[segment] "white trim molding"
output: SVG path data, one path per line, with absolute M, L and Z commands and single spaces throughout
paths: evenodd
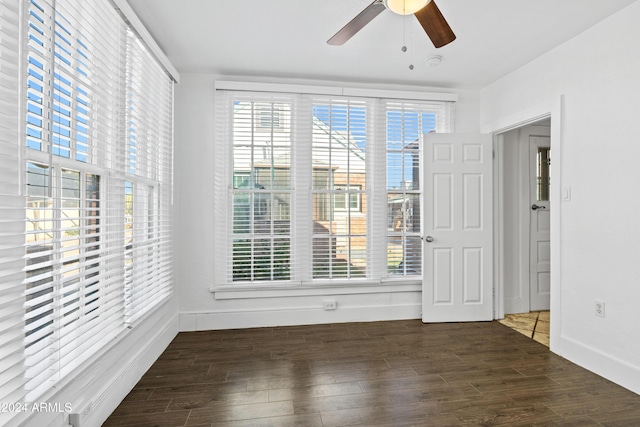
M 162 50 L 129 4 L 127 0 L 111 0 L 114 7 L 130 25 L 132 29 L 136 32 L 146 45 L 151 53 L 155 56 L 159 63 L 173 80 L 174 82 L 179 83 L 180 80 L 180 76 L 177 70 L 166 56 Z
M 359 322 L 372 322 L 417 319 L 421 319 L 421 310 L 420 293 L 413 303 L 391 305 L 387 304 L 373 304 L 344 308 L 341 302 L 337 301 L 338 309 L 329 311 L 315 305 L 311 306 L 301 306 L 284 309 L 280 308 L 273 308 L 242 310 L 236 310 L 180 314 L 180 332 L 267 327 L 280 327 L 319 324 Z
M 280 286 L 276 285 L 256 286 L 255 285 L 244 287 L 240 285 L 234 285 L 209 288 L 216 300 L 233 299 L 268 298 L 291 297 L 337 295 L 378 294 L 383 293 L 406 292 L 414 292 L 421 291 L 422 285 L 422 280 L 416 280 L 414 281 L 404 281 L 394 284 L 388 281 L 377 285 L 372 285 L 370 281 L 364 281 L 359 285 L 341 283 L 337 284 L 316 285 L 308 286 L 303 285 L 297 286 L 288 284 Z
M 456 102 L 458 99 L 458 95 L 454 93 L 436 92 L 424 92 L 412 90 L 394 90 L 359 88 L 327 86 L 299 85 L 273 83 L 251 82 L 229 81 L 219 80 L 215 82 L 215 90 L 222 90 L 244 91 L 257 92 L 270 92 L 304 94 L 311 94 L 358 97 L 393 99 L 431 101 L 441 101 Z
M 564 94 L 546 103 L 534 106 L 483 125 L 482 132 L 491 133 L 496 136 L 505 132 L 525 126 L 547 118 L 551 118 L 551 127 L 550 136 L 553 149 L 554 160 L 551 165 L 551 175 L 558 178 L 552 180 L 550 192 L 551 202 L 554 207 L 551 211 L 551 305 L 550 332 L 550 349 L 560 355 L 564 355 L 563 349 L 561 314 L 562 282 L 562 247 L 561 218 L 562 212 L 561 191 L 564 181 L 561 167 L 563 154 L 564 102 Z M 496 294 L 504 296 L 504 284 L 499 281 L 496 285 Z M 493 268 L 501 268 L 496 264 Z

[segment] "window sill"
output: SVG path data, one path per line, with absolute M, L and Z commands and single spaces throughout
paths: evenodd
M 414 279 L 395 279 L 351 281 L 338 281 L 290 282 L 274 283 L 262 285 L 227 285 L 211 287 L 210 291 L 216 300 L 268 298 L 315 296 L 336 295 L 369 294 L 403 292 L 417 292 L 422 290 L 422 279 L 416 278 Z

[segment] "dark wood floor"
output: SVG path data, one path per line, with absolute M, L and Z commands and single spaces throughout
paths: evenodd
M 640 397 L 549 352 L 548 348 L 497 322 L 458 324 L 422 324 L 419 320 L 180 333 L 107 421 L 104 426 L 331 426 L 355 425 L 378 426 L 529 426 L 640 426 Z

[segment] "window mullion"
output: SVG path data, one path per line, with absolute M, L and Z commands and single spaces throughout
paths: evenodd
M 52 218 L 53 222 L 53 245 L 54 249 L 52 254 L 53 272 L 51 306 L 52 313 L 51 317 L 53 322 L 52 327 L 52 335 L 48 338 L 50 363 L 49 369 L 52 374 L 47 381 L 54 383 L 58 378 L 56 374 L 60 372 L 59 359 L 59 351 L 62 320 L 62 310 L 61 306 L 63 281 L 62 274 L 63 265 L 62 246 L 61 215 L 62 211 L 61 202 L 61 169 L 58 167 L 49 167 L 50 178 L 50 182 L 53 210 Z
M 233 184 L 233 114 L 234 106 L 232 98 L 228 93 L 216 90 L 216 122 L 218 123 L 216 131 L 216 139 L 219 143 L 216 149 L 214 177 L 214 200 L 219 201 L 214 206 L 216 222 L 214 241 L 218 243 L 214 247 L 214 285 L 222 285 L 231 283 L 233 266 L 232 261 L 233 244 L 232 237 L 233 231 L 232 212 L 234 199 Z M 253 178 L 249 174 L 249 183 Z
M 386 144 L 386 118 L 384 101 L 378 99 L 371 102 L 368 120 L 368 127 L 370 134 L 368 138 L 375 142 L 367 146 L 367 171 L 384 171 L 367 174 L 367 201 L 369 217 L 367 231 L 368 237 L 368 276 L 376 280 L 386 276 L 387 264 L 387 200 L 386 191 L 387 179 Z
M 312 238 L 313 233 L 312 204 L 312 181 L 313 177 L 312 156 L 312 138 L 313 118 L 310 97 L 302 95 L 297 98 L 296 107 L 293 114 L 292 173 L 292 196 L 293 208 L 291 214 L 292 228 L 291 263 L 294 267 L 292 271 L 292 281 L 308 281 L 312 279 L 313 263 Z

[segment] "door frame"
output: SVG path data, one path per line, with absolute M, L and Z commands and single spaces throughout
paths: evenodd
M 500 198 L 500 213 L 504 216 L 500 234 L 496 235 L 496 240 L 505 247 L 501 254 L 504 268 L 499 271 L 503 274 L 504 292 L 502 301 L 505 314 L 529 312 L 534 299 L 531 293 L 531 247 L 532 239 L 531 228 L 532 222 L 531 199 L 535 191 L 533 184 L 535 177 L 531 147 L 532 138 L 543 137 L 550 141 L 550 120 L 543 120 L 497 135 L 496 140 L 496 160 L 500 162 L 499 169 L 495 171 L 497 180 L 504 186 L 497 194 Z M 507 292 L 512 297 L 506 298 Z
M 547 103 L 509 114 L 493 122 L 485 124 L 481 127 L 481 132 L 493 134 L 494 154 L 494 311 L 494 319 L 500 319 L 504 317 L 504 248 L 502 242 L 504 231 L 503 205 L 504 177 L 500 172 L 503 166 L 503 157 L 501 151 L 502 134 L 547 119 L 551 119 L 550 143 L 553 148 L 553 156 L 554 160 L 551 164 L 550 174 L 554 177 L 550 187 L 550 204 L 555 207 L 551 210 L 551 288 L 550 305 L 551 309 L 550 326 L 550 349 L 557 353 L 561 353 L 561 302 L 562 270 L 561 266 L 562 258 L 561 222 L 562 204 L 561 189 L 569 189 L 568 184 L 563 181 L 562 170 L 562 139 L 564 100 L 562 96 Z

